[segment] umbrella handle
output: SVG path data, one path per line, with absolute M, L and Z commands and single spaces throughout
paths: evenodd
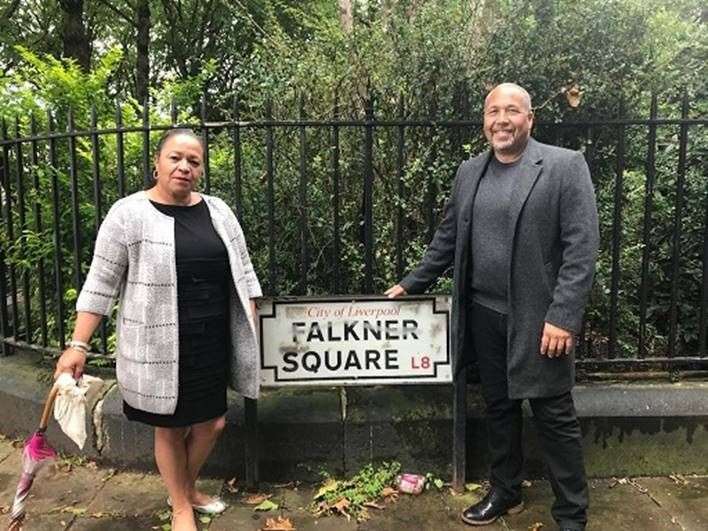
M 45 431 L 47 427 L 51 411 L 56 397 L 58 392 L 58 387 L 55 385 L 53 385 L 48 394 L 47 398 L 45 402 L 43 411 L 39 426 L 39 431 Z

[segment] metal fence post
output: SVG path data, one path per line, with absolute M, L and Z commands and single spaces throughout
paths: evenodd
M 366 103 L 365 112 L 366 121 L 364 142 L 363 149 L 364 169 L 363 194 L 363 232 L 364 254 L 364 272 L 363 293 L 369 294 L 373 292 L 374 262 L 373 208 L 373 137 L 374 105 L 372 92 L 369 90 L 369 98 Z
M 9 318 L 7 304 L 7 294 L 5 256 L 4 246 L 0 250 L 0 351 L 0 355 L 5 356 L 9 355 L 9 347 L 5 340 L 9 330 Z M 0 211 L 0 222 L 4 223 L 4 206 L 7 192 L 5 187 L 6 177 L 6 169 L 7 161 L 2 153 L 0 153 L 0 183 Z
M 617 353 L 617 337 L 619 293 L 619 288 L 621 273 L 621 254 L 623 190 L 625 143 L 625 128 L 624 123 L 619 123 L 618 128 L 614 197 L 613 218 L 612 252 L 612 264 L 610 298 L 609 337 L 608 354 L 609 358 L 614 358 Z M 620 101 L 619 116 L 622 120 L 624 113 L 624 104 Z
M 452 480 L 453 488 L 459 492 L 464 492 L 466 480 L 466 455 L 467 449 L 466 442 L 467 420 L 467 372 L 465 367 L 459 374 L 453 381 L 453 476 Z
M 670 311 L 668 357 L 673 358 L 676 354 L 676 345 L 678 338 L 678 286 L 680 274 L 679 266 L 680 258 L 682 219 L 684 200 L 684 184 L 685 180 L 688 137 L 688 126 L 685 122 L 680 124 L 679 137 L 679 154 L 677 172 L 673 235 L 672 242 Z M 682 113 L 681 118 L 685 121 L 688 117 L 688 93 L 684 91 L 682 101 Z M 675 365 L 672 365 L 672 379 L 676 374 Z
M 259 450 L 258 441 L 259 437 L 258 428 L 258 401 L 250 398 L 244 398 L 244 412 L 246 439 L 245 444 L 245 461 L 246 483 L 248 488 L 255 489 L 258 487 L 259 479 Z
M 304 95 L 301 94 L 299 100 L 299 119 L 301 123 L 299 127 L 299 146 L 300 150 L 299 159 L 299 201 L 298 208 L 300 216 L 299 238 L 300 242 L 300 267 L 299 292 L 304 295 L 307 294 L 308 286 L 309 255 L 308 242 L 308 176 L 307 153 L 307 144 L 306 129 L 303 123 L 305 119 L 305 108 Z

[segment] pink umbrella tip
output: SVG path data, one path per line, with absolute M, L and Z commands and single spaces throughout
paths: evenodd
M 24 451 L 25 455 L 34 461 L 42 461 L 48 459 L 52 459 L 57 457 L 57 452 L 48 444 L 43 432 L 38 431 L 27 440 L 25 444 Z

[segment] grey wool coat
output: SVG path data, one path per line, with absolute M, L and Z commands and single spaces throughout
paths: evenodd
M 581 153 L 540 143 L 531 138 L 521 161 L 522 175 L 514 185 L 508 214 L 511 257 L 508 284 L 507 377 L 510 399 L 555 396 L 569 391 L 574 383 L 574 355 L 551 358 L 540 355 L 540 343 L 544 321 L 576 333 L 580 330 L 584 308 L 592 283 L 599 240 L 597 211 L 594 192 L 587 165 Z M 491 157 L 490 151 L 461 163 L 441 222 L 420 264 L 399 283 L 409 293 L 421 293 L 454 262 L 454 275 L 452 329 L 452 345 L 456 375 L 472 356 L 464 356 L 465 352 L 472 353 L 467 308 L 471 291 L 467 285 L 475 258 L 470 252 L 472 210 L 477 188 Z
M 124 400 L 133 407 L 159 414 L 173 414 L 177 405 L 179 360 L 177 286 L 174 220 L 152 206 L 145 192 L 138 192 L 118 201 L 111 207 L 98 232 L 92 263 L 77 302 L 77 310 L 109 316 L 117 297 L 120 302 L 117 319 L 117 339 L 116 358 L 117 380 Z M 259 368 L 256 337 L 253 325 L 249 299 L 261 296 L 261 288 L 251 263 L 241 227 L 231 209 L 221 199 L 201 194 L 208 208 L 214 228 L 226 246 L 232 279 L 230 294 L 230 329 L 232 352 L 230 363 L 231 384 L 238 393 L 250 398 L 257 398 L 259 393 Z

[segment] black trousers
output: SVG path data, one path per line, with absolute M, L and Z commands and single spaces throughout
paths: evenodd
M 472 334 L 480 376 L 482 393 L 485 401 L 491 463 L 490 484 L 510 498 L 519 498 L 521 491 L 523 458 L 522 443 L 522 417 L 521 400 L 511 400 L 508 395 L 507 374 L 507 316 L 477 304 L 473 304 L 470 309 L 470 330 Z M 560 526 L 583 530 L 587 521 L 588 491 L 581 445 L 581 432 L 571 393 L 558 396 L 529 399 L 540 440 L 543 455 L 556 499 L 551 510 L 553 517 Z

